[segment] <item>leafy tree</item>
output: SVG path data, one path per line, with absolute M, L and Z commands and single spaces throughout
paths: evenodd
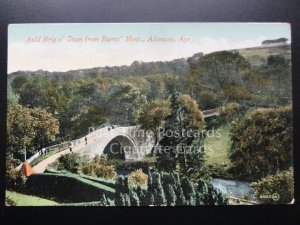
M 14 105 L 18 104 L 19 100 L 19 98 L 20 98 L 18 94 L 16 94 L 14 90 L 13 90 L 10 85 L 7 90 L 7 100 L 8 104 Z
M 37 107 L 41 107 L 42 109 L 45 105 L 47 96 L 45 95 L 44 91 L 46 87 L 50 84 L 49 80 L 45 77 L 38 77 L 34 79 L 27 82 L 18 89 L 17 94 L 19 94 L 20 98 L 20 104 L 26 107 L 32 108 Z
M 290 203 L 294 197 L 294 177 L 293 179 L 294 174 L 292 169 L 278 172 L 274 175 L 270 175 L 263 178 L 257 181 L 252 183 L 251 186 L 255 189 L 255 193 L 259 200 L 264 203 L 267 204 L 273 203 L 278 204 L 278 203 L 285 204 Z M 263 195 L 267 195 L 272 197 L 270 197 L 264 198 Z
M 193 98 L 195 98 L 201 106 L 201 94 L 205 91 L 209 91 L 219 95 L 220 100 L 225 100 L 226 96 L 223 95 L 223 89 L 229 86 L 236 85 L 243 86 L 244 82 L 244 78 L 247 73 L 250 69 L 250 65 L 238 52 L 220 51 L 211 53 L 199 58 L 199 60 L 195 63 L 190 64 L 190 68 L 187 74 L 187 84 L 190 91 L 189 92 Z M 220 103 L 223 101 L 219 101 Z
M 170 113 L 170 105 L 169 101 L 163 100 L 154 100 L 156 101 L 146 102 L 143 106 L 142 104 L 141 110 L 138 114 L 138 117 L 137 121 L 141 126 L 141 128 L 147 131 L 149 130 L 153 132 L 155 139 L 155 145 L 158 143 L 159 139 L 158 135 L 159 131 L 159 128 L 164 124 L 165 120 L 165 119 Z
M 32 125 L 35 133 L 34 137 L 32 140 L 32 145 L 37 149 L 50 145 L 54 140 L 55 142 L 55 136 L 58 132 L 59 127 L 59 123 L 57 119 L 50 113 L 49 114 L 46 110 L 39 108 L 35 108 L 30 110 L 31 111 L 30 115 L 34 118 L 34 121 Z
M 17 76 L 17 77 L 13 79 L 10 86 L 11 86 L 14 92 L 18 93 L 18 89 L 19 91 L 21 87 L 25 84 L 29 82 L 28 78 L 25 76 Z
M 107 106 L 109 110 L 110 119 L 110 123 L 114 124 L 125 125 L 131 125 L 135 124 L 136 116 L 138 107 L 143 104 L 146 100 L 146 95 L 142 94 L 139 88 L 136 83 L 129 82 L 125 81 L 121 81 L 111 87 L 109 91 L 110 99 Z
M 239 176 L 255 179 L 274 173 L 279 170 L 283 170 L 289 168 L 292 164 L 292 108 L 290 104 L 288 107 L 261 109 L 257 109 L 246 114 L 244 118 L 239 119 L 232 124 L 232 145 L 230 154 L 230 158 L 232 165 L 231 172 Z
M 55 140 L 55 135 L 58 131 L 58 121 L 49 113 L 42 109 L 38 108 L 31 109 L 23 107 L 19 105 L 8 105 L 7 120 L 8 147 L 9 152 L 13 153 L 15 158 L 23 160 L 23 153 L 21 152 L 25 147 L 28 151 L 28 158 L 31 154 L 35 153 L 35 150 L 48 145 Z

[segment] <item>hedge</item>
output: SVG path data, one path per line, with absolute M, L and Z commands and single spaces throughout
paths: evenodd
M 80 202 L 99 201 L 104 193 L 108 197 L 113 199 L 114 197 L 115 189 L 107 186 L 84 178 L 77 175 L 67 174 L 58 174 L 45 173 L 41 174 L 34 174 L 30 176 L 27 180 L 26 185 L 26 189 L 29 194 L 37 195 L 38 196 L 52 198 L 59 202 L 72 203 Z

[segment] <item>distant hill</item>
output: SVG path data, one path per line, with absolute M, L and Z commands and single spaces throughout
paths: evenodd
M 88 78 L 100 75 L 108 76 L 117 78 L 128 75 L 139 76 L 143 76 L 160 73 L 179 74 L 184 74 L 187 70 L 189 68 L 189 64 L 197 62 L 203 55 L 203 53 L 198 53 L 191 56 L 193 57 L 176 59 L 169 61 L 147 62 L 135 61 L 129 66 L 100 67 L 88 69 L 73 70 L 65 72 L 50 72 L 41 70 L 35 71 L 19 71 L 8 74 L 8 82 L 9 82 L 18 76 L 25 76 L 29 78 L 34 78 L 40 76 L 45 76 L 52 80 L 61 81 L 68 80 L 72 80 L 76 78 Z M 229 50 L 233 52 L 238 52 L 249 61 L 252 66 L 258 66 L 262 64 L 266 64 L 267 58 L 271 55 L 280 55 L 284 57 L 289 61 L 291 60 L 291 46 L 287 44 L 288 45 L 276 46 L 265 46 L 250 48 Z
M 265 46 L 250 48 L 232 50 L 230 50 L 234 52 L 238 52 L 253 66 L 258 66 L 262 64 L 266 64 L 267 62 L 267 58 L 271 55 L 278 55 L 283 56 L 290 64 L 291 62 L 291 45 L 289 44 L 283 44 L 285 45 L 277 46 Z

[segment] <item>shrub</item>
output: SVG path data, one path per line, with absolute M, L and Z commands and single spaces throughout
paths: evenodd
M 89 161 L 84 161 L 80 166 L 80 172 L 87 175 L 99 177 L 107 179 L 113 179 L 116 177 L 116 173 L 115 166 L 111 164 L 111 162 L 104 156 L 98 156 L 98 154 L 95 158 Z
M 69 171 L 73 173 L 77 173 L 79 170 L 80 165 L 82 161 L 83 160 L 81 155 L 77 153 L 69 153 L 71 154 L 63 155 L 63 156 L 59 158 L 59 162 L 58 169 L 61 170 L 65 170 Z
M 200 107 L 204 109 L 211 109 L 216 108 L 219 104 L 220 102 L 218 98 L 218 95 L 211 91 L 203 91 L 199 93 L 200 103 Z
M 136 170 L 130 173 L 129 178 L 129 182 L 132 184 L 138 185 L 142 185 L 147 184 L 148 176 L 144 173 L 143 173 L 141 169 L 137 169 L 139 170 Z
M 265 176 L 274 174 L 279 170 L 287 170 L 292 164 L 292 107 L 290 106 L 277 108 L 259 109 L 247 113 L 243 118 L 236 120 L 232 123 L 232 144 L 229 157 L 231 161 L 232 166 L 230 170 L 236 176 L 247 178 L 258 179 Z
M 24 176 L 19 172 L 15 169 L 17 165 L 16 161 L 12 156 L 8 155 L 6 159 L 6 185 L 8 189 L 14 189 L 12 190 L 18 189 L 22 189 L 25 183 L 25 176 Z
M 237 115 L 239 110 L 239 104 L 237 103 L 229 103 L 225 105 L 226 106 L 221 107 L 220 112 L 220 116 L 224 117 L 227 122 L 229 122 L 233 120 Z
M 116 177 L 116 172 L 114 166 L 110 165 L 109 166 L 101 165 L 95 165 L 93 169 L 93 173 L 98 177 L 109 179 L 112 179 Z
M 255 193 L 258 198 L 261 202 L 269 204 L 272 203 L 290 203 L 294 197 L 294 187 L 293 170 L 291 169 L 286 171 L 278 172 L 274 175 L 267 176 L 256 182 L 254 182 L 250 185 L 255 189 Z M 278 195 L 279 199 L 276 199 Z

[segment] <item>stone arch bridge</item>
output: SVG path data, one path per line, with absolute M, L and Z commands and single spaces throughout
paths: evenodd
M 154 136 L 144 130 L 140 129 L 140 126 L 129 126 L 125 127 L 115 126 L 106 126 L 92 131 L 84 137 L 71 141 L 63 143 L 58 145 L 47 147 L 48 152 L 57 151 L 57 153 L 53 154 L 49 154 L 49 157 L 36 164 L 33 168 L 36 173 L 41 173 L 45 171 L 48 165 L 56 160 L 63 155 L 71 153 L 70 148 L 72 148 L 72 152 L 77 152 L 83 155 L 88 155 L 86 156 L 92 157 L 103 154 L 105 150 L 111 150 L 111 153 L 118 154 L 118 152 L 115 152 L 110 146 L 117 143 L 123 148 L 120 149 L 124 150 L 124 160 L 139 160 L 143 159 L 146 155 L 150 153 L 155 144 Z M 215 109 L 204 111 L 203 112 L 205 118 L 219 115 L 219 110 Z M 30 163 L 35 159 L 39 157 L 39 153 L 38 152 L 26 161 Z M 22 164 L 16 169 L 20 169 Z

